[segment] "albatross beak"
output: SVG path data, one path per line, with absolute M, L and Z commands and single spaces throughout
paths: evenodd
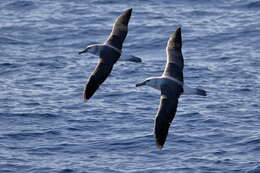
M 146 84 L 146 81 L 139 83 L 136 84 L 136 87 L 142 86 Z
M 84 53 L 88 52 L 88 48 L 84 49 L 84 50 L 79 52 L 79 55 L 83 53 Z

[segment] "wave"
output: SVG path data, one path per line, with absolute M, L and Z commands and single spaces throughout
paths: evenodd
M 28 1 L 18 0 L 20 1 L 15 1 L 10 3 L 5 6 L 5 8 L 6 8 L 10 10 L 24 10 L 22 11 L 34 9 L 36 8 L 36 5 L 32 2 L 34 1 Z
M 29 44 L 29 43 L 15 39 L 7 37 L 0 37 L 0 44 L 10 44 L 14 45 L 19 44 L 27 44 L 25 45 Z
M 16 140 L 25 140 L 33 138 L 39 138 L 45 136 L 54 136 L 52 135 L 56 136 L 60 135 L 60 132 L 59 131 L 49 130 L 50 131 L 40 132 L 24 132 L 14 133 L 10 133 L 2 134 L 4 138 L 5 137 L 10 138 Z
M 260 171 L 260 166 L 258 166 L 253 169 L 247 172 L 248 173 L 259 173 Z

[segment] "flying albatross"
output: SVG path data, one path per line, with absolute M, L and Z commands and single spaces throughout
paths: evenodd
M 122 51 L 123 43 L 127 35 L 128 29 L 128 24 L 131 16 L 132 10 L 132 8 L 125 10 L 120 16 L 118 16 L 114 23 L 112 31 L 109 36 L 107 40 L 102 44 L 96 44 L 87 46 L 87 48 L 80 52 L 78 53 L 80 54 L 89 52 L 90 53 L 99 56 L 99 63 L 97 64 L 95 69 L 92 73 L 86 85 L 84 93 L 84 100 L 86 101 L 90 99 L 94 94 L 95 92 L 103 82 L 104 82 L 111 72 L 115 63 L 119 60 L 122 53 Z M 130 57 L 134 61 L 139 58 L 137 57 Z
M 166 140 L 168 133 L 169 128 L 172 121 L 176 113 L 178 104 L 178 100 L 181 94 L 193 94 L 202 96 L 206 96 L 206 91 L 198 88 L 191 88 L 184 84 L 183 76 L 183 72 L 184 62 L 181 49 L 182 45 L 181 28 L 178 28 L 174 34 L 169 38 L 166 49 L 167 61 L 165 69 L 161 77 L 152 77 L 148 78 L 143 82 L 136 84 L 136 87 L 146 85 L 161 91 L 160 105 L 155 119 L 154 136 L 155 134 L 156 145 L 158 148 L 162 148 Z

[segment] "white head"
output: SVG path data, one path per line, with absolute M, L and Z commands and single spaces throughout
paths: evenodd
M 100 44 L 95 44 L 87 46 L 87 48 L 82 51 L 79 52 L 79 54 L 86 53 L 91 53 L 91 54 L 99 56 L 100 55 L 101 47 L 104 45 Z
M 149 86 L 156 89 L 160 90 L 161 82 L 161 80 L 162 82 L 161 77 L 150 77 L 146 79 L 144 79 L 146 80 L 140 83 L 137 83 L 136 86 L 137 87 L 145 85 Z

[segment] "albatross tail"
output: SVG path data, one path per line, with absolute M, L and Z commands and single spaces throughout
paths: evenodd
M 183 90 L 184 90 L 183 95 L 194 95 L 207 96 L 207 92 L 205 90 L 198 88 L 192 88 L 188 86 L 185 84 L 184 83 Z

